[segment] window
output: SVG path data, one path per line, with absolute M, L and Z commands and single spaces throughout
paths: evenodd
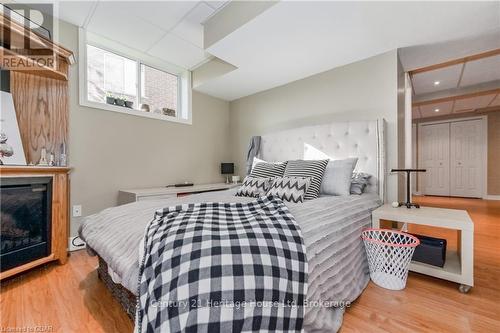
M 178 77 L 174 75 L 143 64 L 141 64 L 141 103 L 148 105 L 151 112 L 160 113 L 170 116 L 176 116 L 178 93 Z
M 110 47 L 102 47 L 104 41 L 96 42 L 88 42 L 88 34 L 84 32 L 85 40 L 80 39 L 81 60 L 80 83 L 85 88 L 80 91 L 80 104 L 94 108 L 131 114 L 139 116 L 185 123 L 191 123 L 190 103 L 191 105 L 190 76 L 189 71 L 165 63 L 146 54 L 140 54 L 136 51 L 126 49 L 122 46 Z M 119 48 L 119 53 L 113 50 Z M 113 44 L 108 41 L 106 45 Z
M 87 97 L 89 101 L 106 103 L 106 97 L 114 97 L 133 102 L 133 106 L 137 106 L 137 62 L 126 58 L 87 44 Z M 111 104 L 109 99 L 108 104 Z

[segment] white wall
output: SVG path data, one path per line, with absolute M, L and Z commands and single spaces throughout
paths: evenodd
M 200 93 L 193 92 L 193 125 L 188 125 L 140 117 L 80 106 L 78 102 L 78 63 L 71 67 L 69 87 L 70 111 L 69 146 L 69 165 L 74 168 L 71 174 L 71 205 L 82 204 L 84 216 L 95 213 L 105 208 L 116 205 L 118 189 L 159 186 L 184 181 L 191 181 L 198 183 L 219 182 L 224 180 L 220 174 L 220 162 L 229 160 L 230 155 L 228 139 L 229 113 L 229 103 Z M 60 21 L 60 43 L 77 54 L 78 36 L 77 27 Z M 71 234 L 75 236 L 78 226 L 78 218 L 71 218 Z
M 243 176 L 245 172 L 245 156 L 250 137 L 278 130 L 333 121 L 362 120 L 385 118 L 388 124 L 387 142 L 388 168 L 398 167 L 398 66 L 397 51 L 395 50 L 377 56 L 325 72 L 275 88 L 230 102 L 230 132 L 232 155 L 235 161 L 238 173 Z M 388 201 L 398 200 L 398 175 L 388 175 Z

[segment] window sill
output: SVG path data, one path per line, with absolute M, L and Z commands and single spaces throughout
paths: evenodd
M 86 100 L 87 101 L 80 101 L 81 106 L 110 111 L 116 112 L 124 114 L 147 118 L 160 120 L 191 125 L 193 120 L 189 119 L 184 119 L 150 112 L 142 111 L 134 109 L 118 106 L 102 103 L 94 102 Z

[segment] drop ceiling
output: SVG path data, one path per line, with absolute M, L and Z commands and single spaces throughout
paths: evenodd
M 423 102 L 413 106 L 412 115 L 413 119 L 429 118 L 434 117 L 456 115 L 457 117 L 464 113 L 467 113 L 497 108 L 500 110 L 500 89 L 489 91 L 487 91 L 480 95 L 474 94 L 460 96 L 447 98 L 443 98 L 442 100 Z
M 431 70 L 427 70 L 432 67 L 417 69 L 411 76 L 414 93 L 413 119 L 426 118 L 448 115 L 458 115 L 469 112 L 480 112 L 486 109 L 490 110 L 495 107 L 499 107 L 500 79 L 500 49 L 492 50 L 481 55 L 470 55 L 475 60 L 465 60 L 455 64 L 451 61 L 449 65 Z
M 412 82 L 415 95 L 419 95 L 444 90 L 467 87 L 487 82 L 500 80 L 500 53 L 499 55 L 488 57 L 473 61 L 470 61 L 455 65 L 412 75 Z
M 221 8 L 228 1 L 57 1 L 56 15 L 61 19 L 107 38 L 121 43 L 184 68 L 191 69 L 213 57 L 203 49 L 203 27 L 201 23 Z
M 215 56 L 235 66 L 235 70 L 203 83 L 196 90 L 227 100 L 233 100 L 294 81 L 318 73 L 395 49 L 420 45 L 430 45 L 469 37 L 471 42 L 454 49 L 455 53 L 476 47 L 478 36 L 500 31 L 500 2 L 333 2 L 281 1 L 241 26 L 208 48 L 203 48 L 203 21 L 215 19 L 214 13 L 225 8 L 226 1 L 58 1 L 58 16 L 62 19 L 93 32 L 188 69 L 193 69 Z M 424 62 L 433 59 L 424 53 L 419 59 L 402 58 L 403 64 Z M 450 82 L 456 80 L 457 72 L 452 70 L 445 76 Z M 467 75 L 466 80 L 474 81 L 474 75 Z

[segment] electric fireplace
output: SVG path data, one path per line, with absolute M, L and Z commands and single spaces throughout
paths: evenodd
M 5 271 L 47 256 L 51 253 L 51 215 L 52 193 L 52 177 L 7 177 L 0 179 L 0 245 L 1 249 L 0 256 L 1 272 Z

